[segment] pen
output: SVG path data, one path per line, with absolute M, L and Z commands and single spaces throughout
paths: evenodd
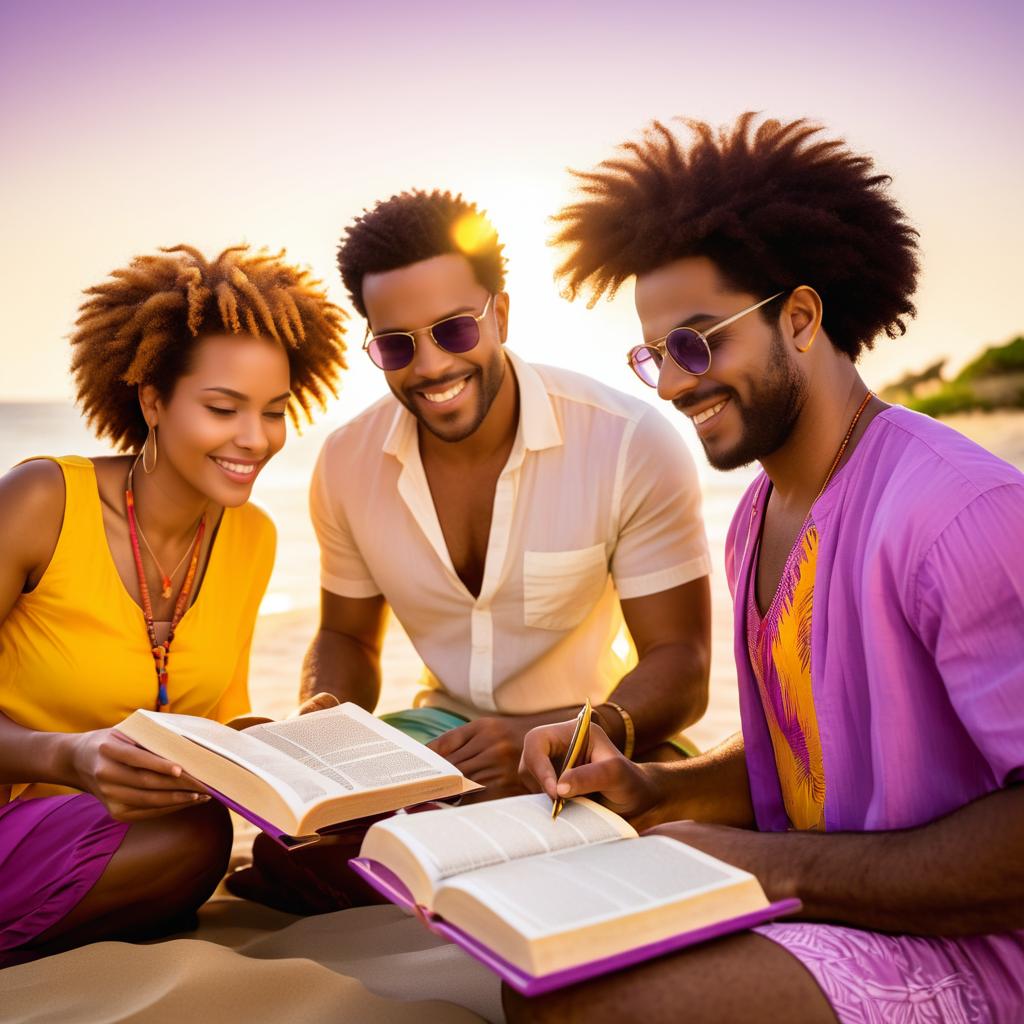
M 591 704 L 588 697 L 576 719 L 575 727 L 559 773 L 559 780 L 566 771 L 575 766 L 581 754 L 586 748 L 588 740 L 592 713 Z M 563 809 L 565 801 L 560 797 L 556 796 L 553 801 L 552 812 L 552 820 L 556 819 Z

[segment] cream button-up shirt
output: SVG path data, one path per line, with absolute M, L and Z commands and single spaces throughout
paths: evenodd
M 636 660 L 625 632 L 619 600 L 654 594 L 709 574 L 710 567 L 695 462 L 674 428 L 652 406 L 565 369 L 530 365 L 506 350 L 519 387 L 520 419 L 512 450 L 497 483 L 482 588 L 474 598 L 454 571 L 420 458 L 416 418 L 389 395 L 326 438 L 311 485 L 311 513 L 321 547 L 321 583 L 325 590 L 351 599 L 384 595 L 426 665 L 424 688 L 416 703 L 445 707 L 471 717 L 488 713 L 526 714 L 604 700 Z

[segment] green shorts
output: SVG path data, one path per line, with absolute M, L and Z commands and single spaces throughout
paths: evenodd
M 683 734 L 680 734 L 675 737 L 667 741 L 672 746 L 676 748 L 684 758 L 696 757 L 700 752 L 699 748 Z
M 467 723 L 468 719 L 458 714 L 437 708 L 423 707 L 393 712 L 379 716 L 381 720 L 422 743 L 426 744 L 450 730 Z M 668 741 L 685 758 L 696 756 L 700 751 L 683 734 Z
M 423 707 L 414 709 L 409 709 L 380 715 L 379 719 L 425 745 L 450 730 L 467 723 L 468 719 L 458 714 L 437 708 Z

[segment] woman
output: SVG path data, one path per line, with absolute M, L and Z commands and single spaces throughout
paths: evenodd
M 276 255 L 236 246 L 209 263 L 194 248 L 180 246 L 136 260 L 87 293 L 72 339 L 77 397 L 93 429 L 126 455 L 89 459 L 74 457 L 26 461 L 0 479 L 0 776 L 0 965 L 102 938 L 131 938 L 167 932 L 190 920 L 224 873 L 231 842 L 229 816 L 172 763 L 131 745 L 112 728 L 135 708 L 155 708 L 227 721 L 249 710 L 246 682 L 251 635 L 274 558 L 275 530 L 265 514 L 247 501 L 256 475 L 285 442 L 285 412 L 295 420 L 331 392 L 343 363 L 343 312 L 328 301 L 320 284 Z

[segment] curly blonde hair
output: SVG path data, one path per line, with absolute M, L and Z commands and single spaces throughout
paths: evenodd
M 345 368 L 344 322 L 348 314 L 328 300 L 323 286 L 309 271 L 286 262 L 284 251 L 251 250 L 248 245 L 231 246 L 210 262 L 196 248 L 181 244 L 135 258 L 127 266 L 114 270 L 107 281 L 86 290 L 72 337 L 72 369 L 79 403 L 92 429 L 121 451 L 139 450 L 149 432 L 138 402 L 138 386 L 152 384 L 165 400 L 170 397 L 179 378 L 188 372 L 198 339 L 207 334 L 240 333 L 272 339 L 281 345 L 289 360 L 292 397 L 287 411 L 298 427 L 301 413 L 311 422 L 313 405 L 323 410 L 328 395 L 336 395 L 339 372 Z

